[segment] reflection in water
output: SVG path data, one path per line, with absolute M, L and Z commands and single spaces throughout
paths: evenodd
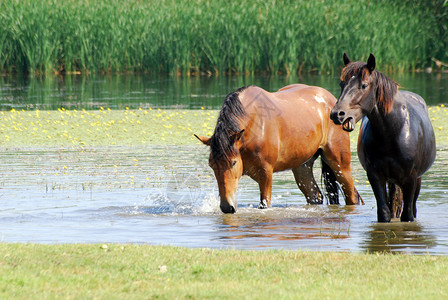
M 219 239 L 226 240 L 236 240 L 255 239 L 259 241 L 267 240 L 268 242 L 274 240 L 280 241 L 293 240 L 304 240 L 317 238 L 322 239 L 343 239 L 349 237 L 351 223 L 346 213 L 339 209 L 332 209 L 328 210 L 323 207 L 306 205 L 302 207 L 288 208 L 274 208 L 263 211 L 256 209 L 242 209 L 239 213 L 232 215 L 222 215 L 222 226 L 219 226 Z
M 402 223 L 395 219 L 395 222 L 389 223 L 375 223 L 371 225 L 364 242 L 362 248 L 369 252 L 424 252 L 430 248 L 436 246 L 436 237 L 425 231 L 423 227 L 417 222 L 409 223 Z
M 294 83 L 302 83 L 324 87 L 336 96 L 340 93 L 338 75 L 317 75 L 307 74 L 302 76 L 236 76 L 202 77 L 173 77 L 138 75 L 79 76 L 39 77 L 5 76 L 0 78 L 0 110 L 21 109 L 56 109 L 62 107 L 69 109 L 97 109 L 101 107 L 115 109 L 134 108 L 174 108 L 197 109 L 202 107 L 217 109 L 222 105 L 222 101 L 228 93 L 240 87 L 250 85 L 257 85 L 269 91 L 274 91 L 284 86 Z M 396 79 L 405 90 L 409 90 L 420 94 L 429 105 L 433 105 L 446 102 L 448 98 L 448 74 L 444 73 L 430 74 L 417 73 L 413 74 L 392 74 L 392 78 Z

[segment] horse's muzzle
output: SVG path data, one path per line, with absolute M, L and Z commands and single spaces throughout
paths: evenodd
M 330 115 L 330 119 L 337 125 L 341 125 L 342 124 L 340 120 L 339 121 L 338 112 L 336 111 L 332 111 Z
M 330 114 L 330 119 L 337 125 L 342 125 L 343 130 L 350 132 L 354 130 L 355 124 L 353 117 L 347 116 L 346 115 L 344 111 L 332 111 Z
M 221 204 L 220 207 L 222 212 L 225 213 L 232 213 L 232 214 L 236 212 L 236 208 L 234 206 L 227 203 L 223 204 Z

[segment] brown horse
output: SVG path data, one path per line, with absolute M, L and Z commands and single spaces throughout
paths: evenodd
M 321 154 L 323 178 L 330 204 L 338 204 L 338 181 L 345 196 L 346 204 L 358 204 L 359 196 L 354 187 L 350 165 L 351 158 L 349 134 L 329 120 L 330 112 L 337 99 L 325 89 L 301 84 L 292 84 L 272 93 L 255 86 L 244 87 L 227 95 L 220 112 L 212 138 L 195 136 L 206 145 L 210 146 L 209 166 L 213 169 L 219 186 L 220 206 L 223 213 L 234 213 L 237 209 L 236 192 L 239 180 L 243 174 L 248 175 L 258 183 L 261 195 L 259 208 L 271 207 L 272 178 L 273 173 L 291 169 L 298 186 L 310 204 L 323 204 L 323 196 L 313 176 L 312 167 L 315 160 Z

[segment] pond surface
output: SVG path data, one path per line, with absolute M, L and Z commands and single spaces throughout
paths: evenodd
M 193 247 L 252 249 L 284 248 L 332 251 L 387 251 L 413 253 L 448 254 L 448 145 L 438 145 L 437 160 L 429 172 L 424 176 L 419 200 L 417 222 L 411 223 L 377 224 L 376 219 L 376 202 L 354 152 L 353 169 L 357 187 L 367 205 L 353 207 L 324 205 L 316 206 L 307 205 L 290 172 L 274 174 L 273 209 L 257 210 L 259 195 L 258 187 L 250 178 L 243 177 L 238 193 L 239 211 L 234 215 L 223 215 L 219 210 L 217 185 L 211 170 L 207 165 L 208 149 L 202 145 L 166 147 L 161 146 L 96 148 L 84 150 L 62 149 L 1 149 L 0 161 L 0 240 L 7 242 L 65 243 L 131 243 L 175 245 Z M 340 94 L 337 76 L 311 76 L 301 77 L 288 77 L 151 78 L 143 76 L 75 77 L 37 79 L 13 77 L 0 77 L 0 110 L 21 109 L 55 109 L 60 107 L 94 109 L 101 107 L 116 109 L 145 107 L 176 108 L 219 108 L 226 94 L 239 87 L 250 84 L 256 84 L 268 90 L 275 90 L 290 83 L 301 82 L 325 87 L 336 95 Z M 448 103 L 448 74 L 405 74 L 394 77 L 404 88 L 421 94 L 429 104 Z M 319 167 L 316 163 L 316 178 L 320 178 Z
M 415 223 L 377 224 L 376 219 L 376 203 L 370 188 L 366 183 L 365 173 L 355 159 L 353 168 L 356 185 L 367 205 L 354 207 L 322 205 L 316 206 L 306 205 L 305 199 L 297 187 L 291 172 L 276 173 L 274 177 L 273 196 L 273 209 L 257 210 L 259 194 L 257 185 L 249 178 L 243 176 L 238 193 L 239 209 L 235 215 L 223 215 L 219 210 L 217 187 L 213 174 L 207 163 L 208 150 L 204 147 L 178 147 L 112 148 L 102 148 L 86 150 L 82 152 L 65 149 L 54 149 L 4 150 L 0 155 L 1 184 L 0 191 L 0 241 L 9 242 L 63 243 L 130 243 L 175 245 L 179 246 L 248 249 L 265 249 L 274 248 L 364 252 L 383 251 L 394 251 L 412 253 L 448 254 L 448 184 L 447 151 L 439 151 L 436 163 L 423 179 L 421 194 L 417 205 L 419 214 Z M 316 162 L 316 172 L 320 169 Z
M 101 107 L 114 109 L 135 108 L 177 108 L 196 109 L 202 107 L 210 109 L 217 109 L 221 107 L 223 100 L 228 93 L 241 87 L 254 84 L 260 86 L 269 91 L 274 91 L 291 83 L 302 83 L 324 87 L 338 97 L 340 93 L 339 76 L 335 75 L 305 75 L 300 77 L 294 76 L 251 76 L 187 77 L 159 77 L 139 75 L 87 76 L 47 77 L 42 78 L 28 77 L 0 77 L 0 110 L 21 109 L 55 109 L 63 107 L 67 109 L 97 109 Z M 409 90 L 420 94 L 429 105 L 448 103 L 448 73 L 416 73 L 412 74 L 394 74 L 390 76 L 397 81 L 404 90 Z

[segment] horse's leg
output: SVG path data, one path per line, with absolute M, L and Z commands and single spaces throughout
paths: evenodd
M 414 194 L 413 206 L 414 210 L 414 218 L 418 217 L 417 216 L 417 207 L 416 205 L 417 199 L 419 195 L 421 187 L 421 177 L 417 179 L 417 186 L 415 191 Z
M 329 201 L 330 204 L 339 204 L 338 189 L 336 176 L 327 163 L 323 160 L 322 161 L 322 174 L 324 179 L 324 183 Z
M 388 206 L 392 214 L 392 217 L 397 218 L 399 218 L 401 215 L 403 203 L 403 195 L 400 187 L 397 185 L 391 182 L 387 182 L 388 197 L 387 200 Z
M 260 191 L 260 202 L 258 208 L 260 209 L 264 209 L 270 207 L 271 207 L 272 182 L 273 171 L 271 166 L 265 166 L 257 175 L 256 181 L 258 182 Z
M 407 182 L 402 186 L 403 196 L 403 211 L 401 217 L 401 222 L 414 222 L 414 208 L 416 200 L 418 196 L 419 189 L 418 178 L 411 175 Z
M 351 205 L 359 203 L 359 196 L 354 187 L 352 174 L 350 164 L 351 159 L 351 155 L 350 151 L 341 151 L 341 148 L 338 147 L 337 142 L 335 146 L 336 147 L 324 149 L 322 154 L 324 162 L 330 167 L 333 172 L 343 191 L 345 198 L 345 203 Z
M 367 176 L 375 196 L 377 204 L 377 214 L 378 222 L 391 222 L 391 212 L 388 206 L 387 200 L 386 181 L 385 179 L 381 178 L 372 172 L 367 171 Z
M 313 172 L 312 170 L 315 159 L 314 157 L 308 161 L 300 166 L 296 168 L 292 169 L 296 182 L 299 188 L 305 196 L 307 203 L 312 204 L 323 204 L 323 196 L 314 178 Z

